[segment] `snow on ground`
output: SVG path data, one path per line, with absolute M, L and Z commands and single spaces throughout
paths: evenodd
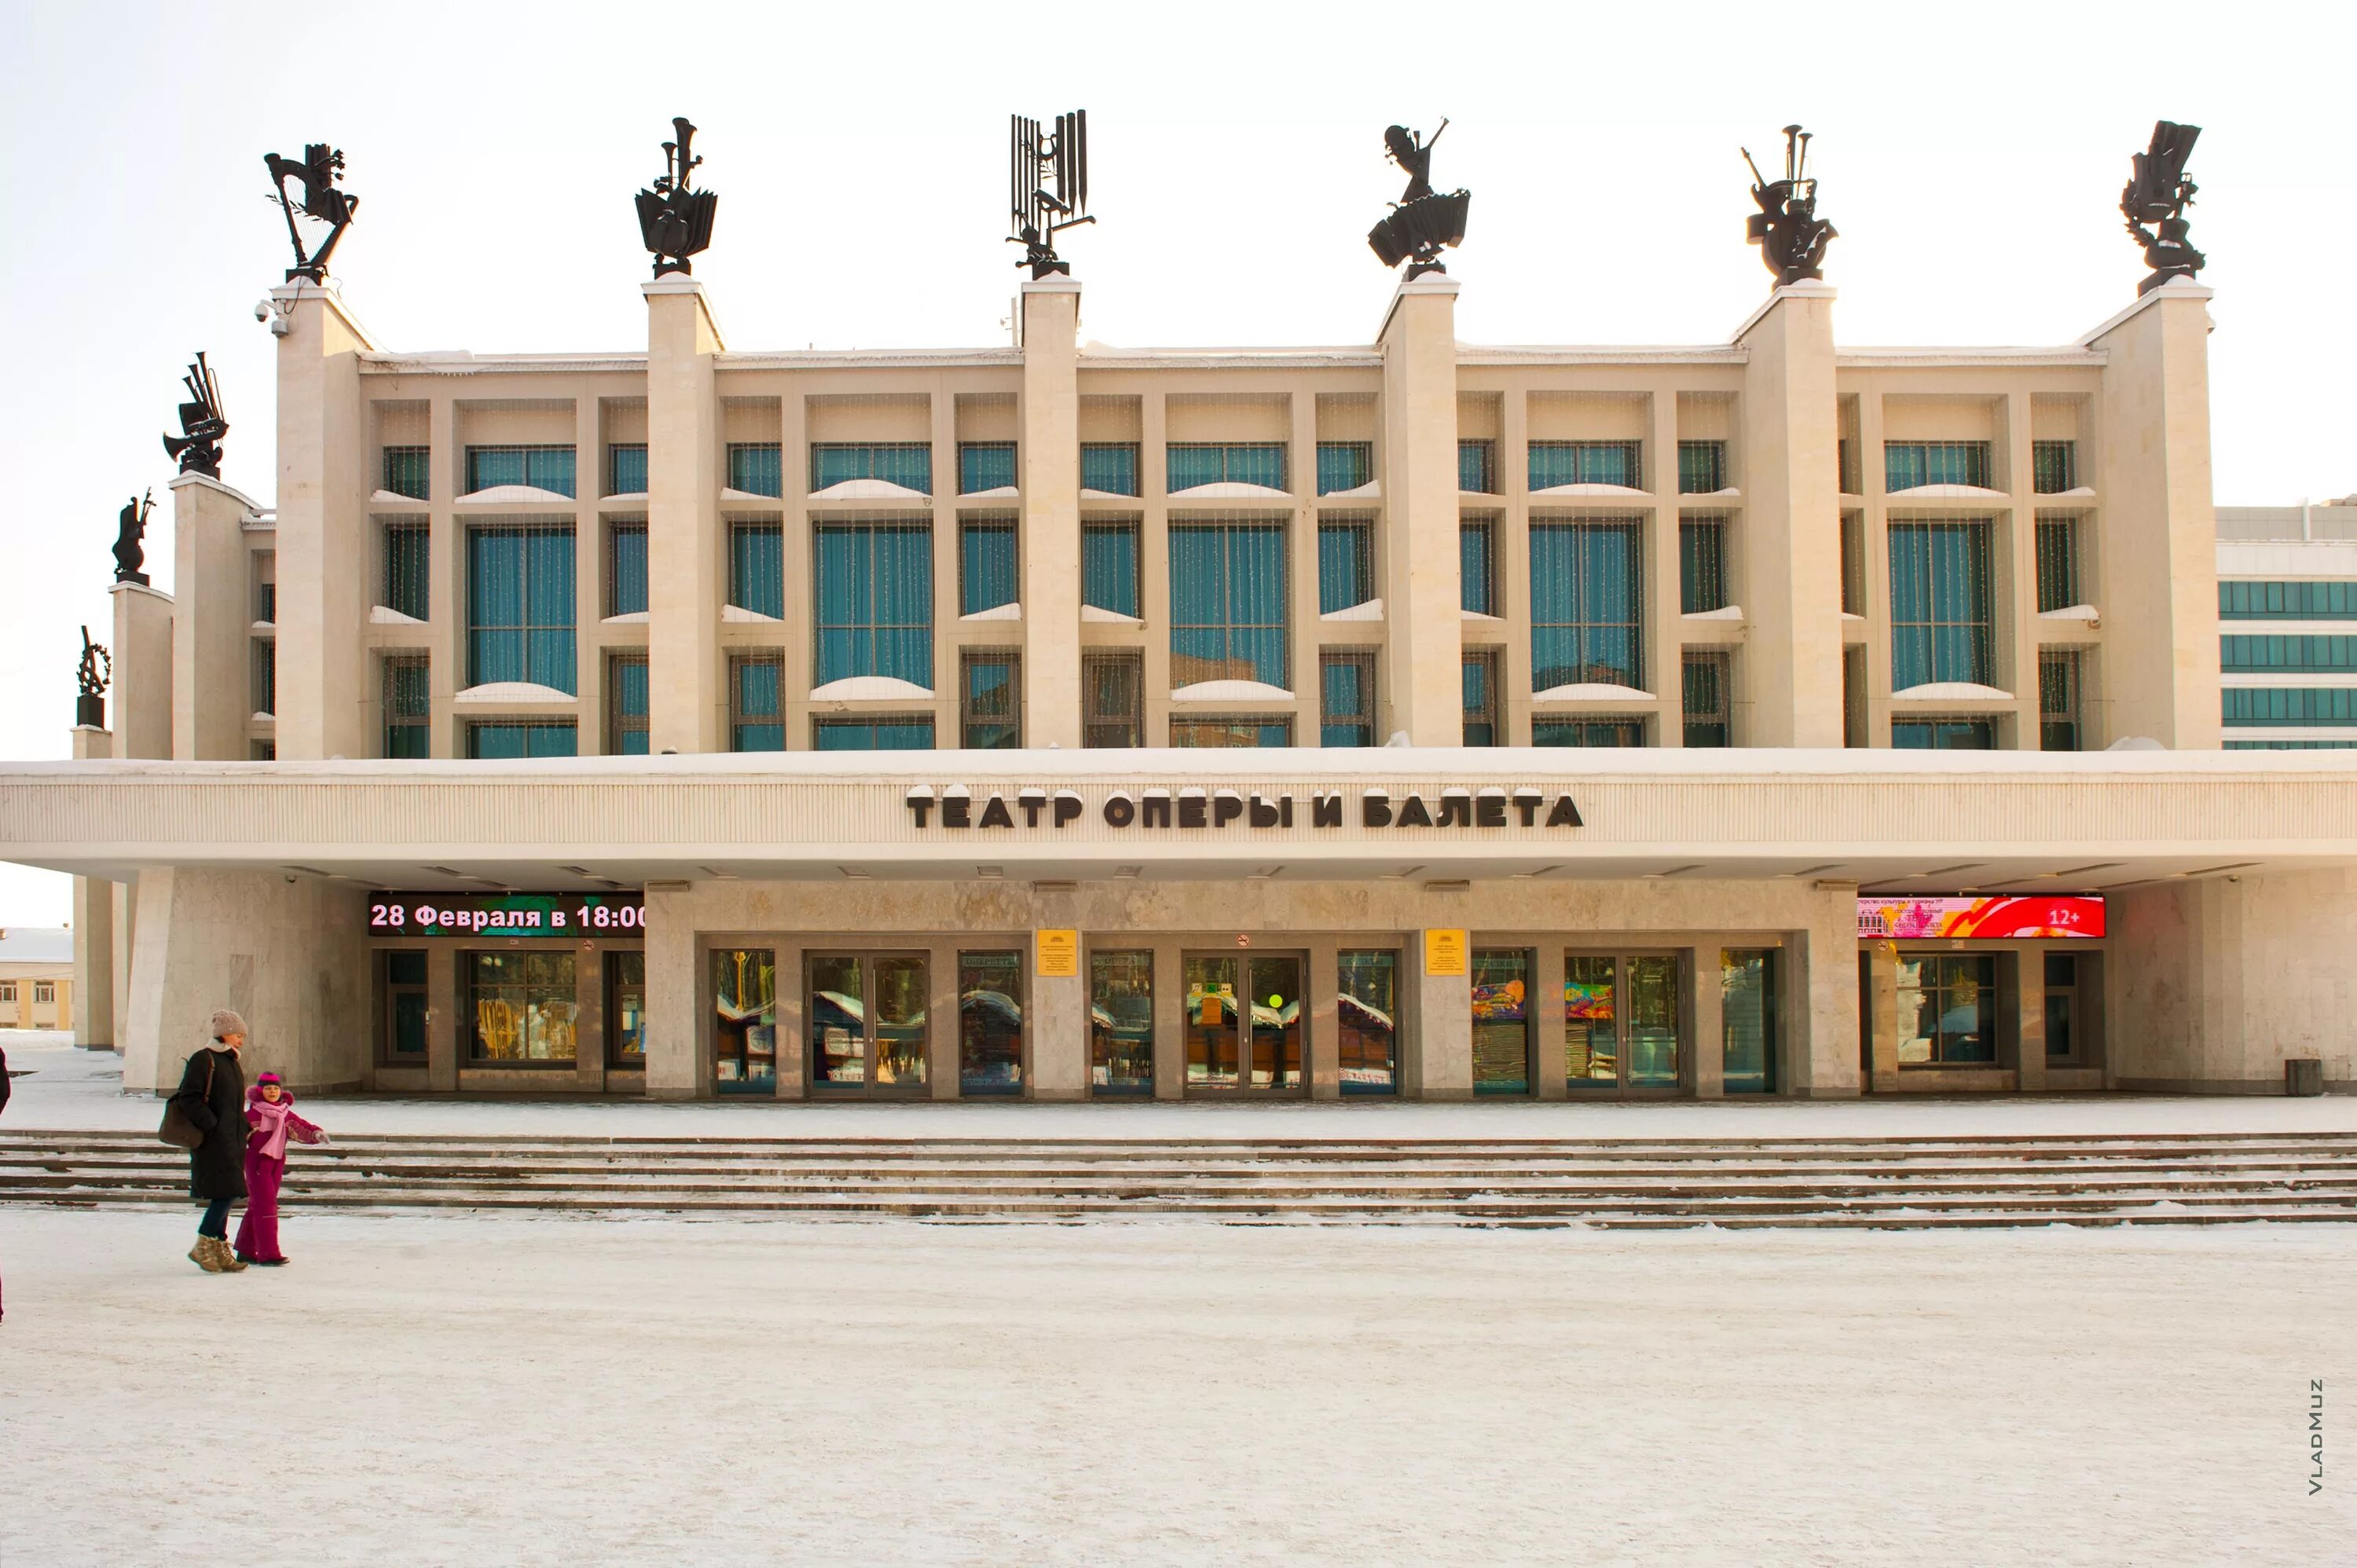
M 501 1099 L 480 1095 L 460 1098 L 307 1097 L 305 1108 L 333 1133 L 697 1137 L 1426 1138 L 1840 1136 L 1935 1136 L 1963 1133 L 2034 1133 L 2357 1131 L 2357 1095 L 2292 1099 L 2272 1096 L 2062 1096 L 1577 1104 L 1505 1101 L 1449 1104 L 1367 1101 L 1259 1104 L 1118 1102 L 1035 1104 L 1019 1101 L 874 1103 L 761 1101 L 659 1103 L 617 1099 Z M 161 1112 L 154 1098 L 121 1093 L 119 1056 L 75 1049 L 66 1035 L 14 1034 L 0 1041 L 21 1077 L 0 1128 L 153 1129 Z
M 2357 1227 L 1858 1234 L 1254 1228 L 1138 1220 L 1078 1227 L 290 1215 L 291 1268 L 208 1277 L 184 1261 L 192 1215 L 0 1209 L 7 1309 L 0 1356 L 0 1563 L 52 1566 L 246 1559 L 313 1564 L 636 1563 L 1316 1564 L 2288 1564 L 2350 1561 L 2357 1487 L 2337 1445 L 2323 1495 L 2307 1494 L 2309 1380 L 2326 1379 L 2336 1445 L 2357 1373 L 2346 1314 L 2357 1274 Z

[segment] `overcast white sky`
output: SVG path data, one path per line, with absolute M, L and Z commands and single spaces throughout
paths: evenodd
M 1381 154 L 1382 127 L 1452 120 L 1433 175 L 1474 191 L 1468 243 L 1449 259 L 1467 341 L 1611 344 L 1722 342 L 1769 285 L 1741 231 L 1749 204 L 1738 145 L 1767 163 L 1790 120 L 1813 130 L 1841 341 L 1857 344 L 2067 343 L 2129 302 L 2142 265 L 2115 209 L 2129 160 L 2159 116 L 2201 124 L 2193 240 L 2211 255 L 2215 491 L 2222 503 L 2270 504 L 2357 491 L 2357 332 L 2345 280 L 2357 259 L 2350 6 L 2330 5 L 51 5 L 0 0 L 0 145 L 16 216 L 0 227 L 0 455 L 15 500 L 0 513 L 0 757 L 67 756 L 80 623 L 108 639 L 113 521 L 125 497 L 172 477 L 161 446 L 189 354 L 209 350 L 232 420 L 223 478 L 266 504 L 273 499 L 271 342 L 251 308 L 289 263 L 261 157 L 324 138 L 343 147 L 361 212 L 334 262 L 348 304 L 388 348 L 572 350 L 642 348 L 645 259 L 629 207 L 676 113 L 696 121 L 705 182 L 722 194 L 713 249 L 696 263 L 732 347 L 973 345 L 1002 341 L 1017 250 L 1003 243 L 1006 115 L 1089 109 L 1096 227 L 1069 236 L 1088 337 L 1113 344 L 1350 343 L 1370 338 L 1393 284 L 1361 238 L 1401 182 Z M 0 926 L 64 921 L 65 880 L 0 865 Z M 168 524 L 150 569 L 169 588 Z

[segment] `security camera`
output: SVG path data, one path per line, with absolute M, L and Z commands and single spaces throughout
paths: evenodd
M 255 319 L 259 322 L 267 322 L 271 314 L 271 302 L 266 298 L 257 302 L 253 312 Z
M 269 330 L 274 337 L 283 338 L 291 334 L 292 328 L 291 322 L 283 316 L 272 319 L 269 325 Z

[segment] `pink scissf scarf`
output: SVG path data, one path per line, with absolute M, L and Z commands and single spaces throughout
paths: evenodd
M 249 1090 L 246 1117 L 251 1130 L 248 1149 L 267 1158 L 283 1161 L 285 1156 L 285 1144 L 290 1135 L 301 1143 L 315 1144 L 322 1140 L 318 1127 L 292 1112 L 292 1094 L 282 1090 L 281 1097 L 274 1104 L 264 1097 L 260 1086 Z

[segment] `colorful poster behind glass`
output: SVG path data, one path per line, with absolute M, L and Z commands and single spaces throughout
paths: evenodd
M 1878 940 L 1936 939 L 1999 940 L 2098 939 L 2105 935 L 2104 899 L 2093 896 L 1992 897 L 1960 896 L 1901 897 L 1859 896 L 1857 900 L 1858 937 Z

